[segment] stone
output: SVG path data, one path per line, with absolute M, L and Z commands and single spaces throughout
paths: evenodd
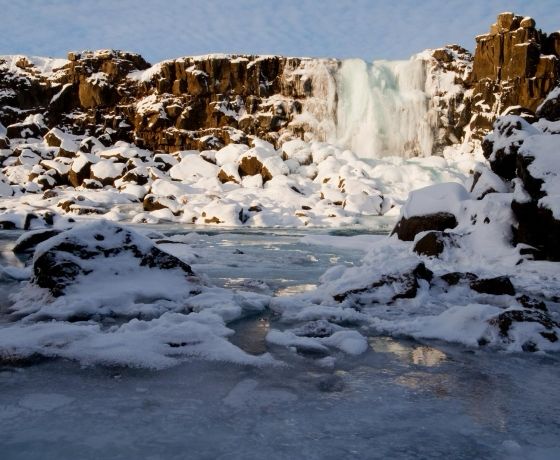
M 48 289 L 54 297 L 59 297 L 65 294 L 67 288 L 77 281 L 78 276 L 86 277 L 96 270 L 92 261 L 100 261 L 98 269 L 103 270 L 105 265 L 110 266 L 113 258 L 123 254 L 129 254 L 128 264 L 133 267 L 147 267 L 162 270 L 180 270 L 186 276 L 193 277 L 194 273 L 189 265 L 177 258 L 160 250 L 146 238 L 139 235 L 116 224 L 105 221 L 99 221 L 84 227 L 79 227 L 62 233 L 51 239 L 51 244 L 36 252 L 33 263 L 33 277 L 32 282 L 41 288 Z
M 530 297 L 524 294 L 520 296 L 515 299 L 525 308 L 530 309 L 534 309 L 546 312 L 548 311 L 546 304 L 542 301 Z
M 445 245 L 446 236 L 443 232 L 439 232 L 431 231 L 419 239 L 415 244 L 413 249 L 417 254 L 432 257 L 437 257 L 444 251 Z
M 440 278 L 448 284 L 448 285 L 453 286 L 458 284 L 463 281 L 469 282 L 478 279 L 478 275 L 468 272 L 464 273 L 460 272 L 451 272 L 443 275 L 442 274 Z
M 475 291 L 481 293 L 495 295 L 515 295 L 515 289 L 508 276 L 501 276 L 493 278 L 486 278 L 474 280 L 470 282 L 470 288 Z
M 489 320 L 489 324 L 497 328 L 500 334 L 504 337 L 508 337 L 512 326 L 516 323 L 530 322 L 531 323 L 538 323 L 545 330 L 540 332 L 541 336 L 552 342 L 556 342 L 558 337 L 554 329 L 560 327 L 560 325 L 556 322 L 546 313 L 536 310 L 508 310 Z M 531 349 L 526 351 L 537 351 L 531 347 Z
M 25 233 L 17 240 L 13 250 L 14 253 L 19 254 L 29 252 L 34 250 L 36 246 L 44 241 L 61 233 L 61 230 L 53 229 L 42 229 Z
M 551 210 L 539 206 L 533 201 L 524 203 L 520 203 L 514 200 L 511 204 L 512 210 L 517 220 L 517 225 L 514 231 L 514 244 L 524 243 L 536 249 L 533 253 L 534 258 L 555 261 L 560 261 L 560 240 L 557 235 L 560 235 L 560 220 L 555 219 Z
M 543 118 L 550 121 L 560 121 L 560 91 L 557 91 L 554 97 L 549 96 L 537 110 L 535 115 L 539 118 Z
M 419 286 L 418 280 L 432 281 L 433 274 L 423 263 L 419 263 L 411 270 L 407 272 L 381 276 L 379 279 L 374 281 L 367 286 L 363 288 L 354 289 L 334 294 L 333 299 L 338 302 L 342 302 L 348 299 L 354 301 L 361 302 L 361 298 L 366 298 L 370 302 L 378 303 L 381 299 L 376 299 L 375 291 L 390 286 L 392 293 L 388 302 L 390 303 L 400 299 L 408 299 L 416 297 Z
M 415 216 L 408 218 L 402 217 L 396 225 L 391 234 L 391 235 L 396 234 L 400 240 L 407 241 L 413 241 L 416 235 L 419 233 L 432 230 L 440 231 L 441 232 L 447 229 L 455 228 L 458 224 L 456 217 L 453 214 L 445 212 L 441 212 L 422 216 Z
M 247 176 L 251 176 L 261 174 L 263 170 L 263 165 L 256 157 L 252 156 L 244 156 L 239 163 L 239 175 L 242 177 Z
M 9 125 L 6 129 L 6 136 L 11 139 L 24 138 L 22 139 L 33 138 L 40 138 L 46 133 L 47 129 L 45 126 L 40 124 L 32 119 L 27 119 L 22 122 Z

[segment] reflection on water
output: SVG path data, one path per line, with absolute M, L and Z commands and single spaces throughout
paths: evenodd
M 426 346 L 420 346 L 415 348 L 412 352 L 412 362 L 417 365 L 431 367 L 440 365 L 447 358 L 444 353 L 434 348 Z
M 290 296 L 314 290 L 318 286 L 315 284 L 298 284 L 296 285 L 292 285 L 280 288 L 275 292 L 275 296 L 280 297 L 286 296 Z
M 395 379 L 395 382 L 400 385 L 404 386 L 413 390 L 421 390 L 428 391 L 438 397 L 446 397 L 450 395 L 449 387 L 450 385 L 449 376 L 445 374 L 433 374 L 425 372 L 411 372 L 400 376 Z
M 397 356 L 401 361 L 421 366 L 432 367 L 438 366 L 447 360 L 446 354 L 435 348 L 424 345 L 409 345 L 404 342 L 400 342 L 390 337 L 372 337 L 370 340 L 370 346 L 375 352 L 390 353 Z
M 230 342 L 247 352 L 248 354 L 259 355 L 267 352 L 266 337 L 270 329 L 270 323 L 269 319 L 266 315 L 265 317 L 255 317 L 243 319 L 227 325 L 236 332 L 234 335 L 230 337 Z

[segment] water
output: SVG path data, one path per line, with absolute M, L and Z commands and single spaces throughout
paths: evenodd
M 388 155 L 413 156 L 426 156 L 432 154 L 433 140 L 433 131 L 428 114 L 428 98 L 424 90 L 426 77 L 425 62 L 421 60 L 397 61 L 378 61 L 368 64 L 361 60 L 344 60 L 337 75 L 338 85 L 337 128 L 335 142 L 355 152 L 362 158 L 377 158 Z
M 297 118 L 315 138 L 351 150 L 363 159 L 374 159 L 389 155 L 406 157 L 427 156 L 433 153 L 434 137 L 437 131 L 438 117 L 430 110 L 426 84 L 428 76 L 428 63 L 420 58 L 403 61 L 376 61 L 369 63 L 359 59 L 342 60 L 337 68 L 332 61 L 316 60 L 304 63 L 304 69 L 298 70 L 310 76 L 312 90 L 303 101 L 303 113 Z
M 268 348 L 288 366 L 259 368 L 193 360 L 163 371 L 97 367 L 83 368 L 69 361 L 44 362 L 25 368 L 0 368 L 0 459 L 95 459 L 99 458 L 170 459 L 196 458 L 213 459 L 291 459 L 295 458 L 328 459 L 354 458 L 453 459 L 560 459 L 560 396 L 557 390 L 560 375 L 559 356 L 509 355 L 471 350 L 448 344 L 373 336 L 368 351 L 356 358 L 337 353 L 331 366 L 280 347 Z M 198 233 L 190 243 L 199 257 L 193 266 L 221 286 L 237 286 L 249 279 L 262 280 L 273 295 L 283 295 L 316 284 L 318 276 L 333 263 L 355 264 L 361 256 L 360 250 L 302 244 L 301 237 L 309 233 L 291 230 L 211 232 Z M 266 315 L 231 325 L 237 332 L 232 340 L 251 352 L 260 353 L 267 348 L 263 338 L 274 319 Z M 5 250 L 10 248 L 10 240 L 1 240 Z M 164 229 L 168 239 L 175 230 Z

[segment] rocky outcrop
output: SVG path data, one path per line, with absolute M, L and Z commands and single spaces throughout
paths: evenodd
M 8 127 L 8 138 L 43 135 L 43 130 L 33 125 L 20 125 L 23 115 L 42 113 L 48 128 L 57 127 L 75 134 L 89 133 L 98 137 L 105 135 L 110 143 L 125 140 L 154 151 L 172 152 L 177 150 L 218 148 L 229 143 L 249 143 L 247 135 L 256 136 L 277 145 L 280 141 L 303 136 L 305 127 L 295 121 L 309 98 L 313 98 L 321 83 L 311 70 L 320 67 L 325 71 L 323 78 L 330 79 L 338 66 L 338 61 L 274 56 L 218 55 L 180 58 L 159 63 L 152 67 L 138 54 L 113 50 L 70 52 L 67 60 L 46 60 L 48 65 L 21 57 L 8 56 L 0 59 L 0 122 Z
M 537 29 L 533 18 L 519 16 L 512 13 L 501 13 L 491 27 L 489 33 L 477 37 L 472 72 L 467 83 L 472 89 L 471 102 L 472 118 L 468 126 L 475 137 L 480 138 L 492 128 L 492 124 L 496 117 L 505 113 L 522 114 L 526 117 L 531 117 L 550 91 L 557 85 L 560 74 L 559 58 L 560 54 L 560 36 L 557 32 L 549 35 Z
M 328 140 L 336 126 L 336 106 L 340 90 L 337 74 L 343 62 L 337 60 L 244 55 L 214 55 L 177 58 L 151 66 L 138 54 L 115 50 L 100 50 L 68 53 L 68 59 L 55 60 L 10 56 L 0 57 L 0 123 L 8 127 L 8 138 L 39 136 L 46 130 L 56 127 L 75 134 L 93 135 L 106 144 L 123 140 L 153 151 L 170 152 L 193 149 L 199 150 L 216 149 L 231 143 L 250 144 L 252 136 L 265 139 L 278 148 L 285 141 L 299 138 Z M 474 56 L 461 46 L 451 45 L 418 55 L 414 58 L 422 61 L 426 80 L 424 89 L 428 98 L 428 125 L 432 132 L 431 150 L 436 153 L 464 139 L 481 139 L 491 128 L 496 117 L 507 110 L 531 116 L 556 83 L 559 73 L 560 33 L 548 35 L 536 29 L 533 19 L 502 13 L 488 34 L 479 36 Z M 37 114 L 44 116 L 44 127 L 31 123 L 21 124 L 28 116 Z M 418 147 L 408 146 L 410 151 L 418 153 Z
M 159 249 L 147 239 L 118 225 L 104 221 L 98 222 L 70 230 L 48 240 L 36 249 L 33 264 L 33 283 L 42 288 L 49 290 L 53 297 L 63 296 L 70 286 L 90 280 L 98 281 L 100 276 L 113 277 L 125 282 L 128 277 L 137 276 L 142 267 L 156 271 L 179 271 L 186 277 L 194 276 L 190 266 L 173 256 Z
M 559 90 L 555 89 L 536 111 L 536 119 L 532 124 L 520 117 L 511 115 L 500 118 L 496 121 L 494 131 L 484 138 L 483 145 L 484 153 L 493 171 L 515 189 L 511 203 L 511 208 L 516 219 L 514 237 L 514 243 L 520 243 L 529 246 L 524 250 L 539 259 L 560 260 L 560 243 L 558 239 L 560 232 L 560 212 L 559 201 L 560 179 L 558 168 L 560 164 L 557 148 L 560 141 L 560 127 L 555 115 L 555 106 Z

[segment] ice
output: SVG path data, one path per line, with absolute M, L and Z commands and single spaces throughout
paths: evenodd
M 283 303 L 294 310 L 289 323 L 279 322 L 276 316 L 254 316 L 224 325 L 214 313 L 204 313 L 196 323 L 183 323 L 179 315 L 161 318 L 157 329 L 168 342 L 170 331 L 177 341 L 191 340 L 199 334 L 208 337 L 205 327 L 221 327 L 225 336 L 212 335 L 214 342 L 180 358 L 187 362 L 162 362 L 158 371 L 118 366 L 81 366 L 65 360 L 49 361 L 24 368 L 0 366 L 0 442 L 4 456 L 11 459 L 32 458 L 40 451 L 42 458 L 73 458 L 78 451 L 83 459 L 104 457 L 167 458 L 257 458 L 431 458 L 556 459 L 560 454 L 559 420 L 552 408 L 560 403 L 555 384 L 560 377 L 558 355 L 502 354 L 431 339 L 394 337 L 339 325 L 327 344 L 319 341 L 321 354 L 295 353 L 282 345 L 274 347 L 274 358 L 284 366 L 251 364 L 267 349 L 266 338 L 272 331 L 306 334 L 322 325 L 302 326 L 320 316 L 345 320 L 348 325 L 368 317 L 324 305 L 307 305 L 304 297 L 274 297 L 276 308 Z M 206 273 L 210 281 L 220 286 L 239 286 L 240 280 L 261 279 L 273 293 L 304 283 L 317 285 L 319 276 L 329 267 L 358 265 L 366 246 L 385 243 L 383 235 L 351 236 L 362 229 L 347 230 L 346 236 L 290 229 L 262 230 L 241 229 L 225 232 L 206 228 L 194 233 L 173 226 L 142 227 L 143 232 L 164 241 L 159 247 L 188 258 L 196 272 Z M 76 342 L 81 352 L 102 353 L 129 365 L 152 359 L 153 342 L 139 320 L 103 342 Z M 409 324 L 409 331 L 436 331 L 441 339 L 443 330 L 428 317 Z M 448 315 L 449 328 L 473 317 L 476 311 L 455 309 L 457 316 Z M 214 352 L 238 363 L 212 362 Z M 214 303 L 211 297 L 199 299 L 202 312 L 205 302 Z M 247 299 L 258 310 L 259 296 Z M 534 278 L 546 276 L 542 270 Z M 14 333 L 23 341 L 26 335 Z
M 51 411 L 72 403 L 75 399 L 62 394 L 50 393 L 52 394 L 38 393 L 33 393 L 25 396 L 19 401 L 19 405 L 23 408 L 40 411 Z
M 410 459 L 439 457 L 460 459 L 489 458 L 556 459 L 560 453 L 558 420 L 552 408 L 559 403 L 555 385 L 559 376 L 557 359 L 521 356 L 506 360 L 499 356 L 484 353 L 470 354 L 458 347 L 426 345 L 415 341 L 373 338 L 367 352 L 342 363 L 338 361 L 328 368 L 293 356 L 293 366 L 273 369 L 249 369 L 233 365 L 192 362 L 165 371 L 149 372 L 125 369 L 83 368 L 62 362 L 28 368 L 21 372 L 5 371 L 0 374 L 3 390 L 0 396 L 0 439 L 5 457 L 12 459 L 34 458 L 39 451 L 42 458 L 73 458 L 76 451 L 85 459 L 104 457 L 165 458 L 221 458 L 241 459 L 261 457 L 276 458 L 397 458 Z M 73 398 L 71 402 L 46 411 L 22 406 L 20 402 L 38 393 L 46 400 Z
M 432 154 L 433 140 L 432 126 L 428 114 L 427 96 L 425 92 L 425 62 L 419 59 L 412 59 L 408 61 L 377 61 L 369 65 L 358 59 L 343 61 L 338 77 L 338 87 L 337 128 L 336 143 L 357 152 L 361 158 L 377 158 L 398 153 L 404 156 L 428 156 Z

